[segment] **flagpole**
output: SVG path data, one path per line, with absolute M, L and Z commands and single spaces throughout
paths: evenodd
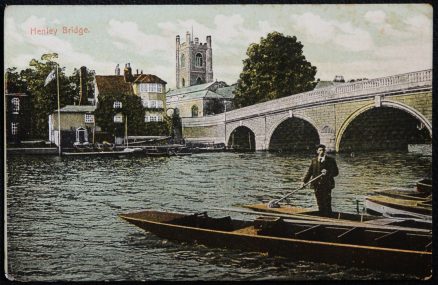
M 57 84 L 57 97 L 58 115 L 58 148 L 59 156 L 61 156 L 61 132 L 60 115 L 60 107 L 59 82 L 59 77 L 58 68 L 59 68 L 58 64 L 56 64 L 56 68 Z

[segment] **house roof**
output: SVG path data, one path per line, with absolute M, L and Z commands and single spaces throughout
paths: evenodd
M 96 108 L 96 106 L 92 105 L 68 105 L 60 109 L 60 112 L 67 113 L 83 113 L 94 112 Z M 54 114 L 56 112 L 55 110 Z
M 210 87 L 216 83 L 217 82 L 211 82 L 209 83 L 201 84 L 187 87 L 173 90 L 169 91 L 166 95 L 168 97 L 172 96 L 179 95 L 187 94 L 201 91 L 206 90 Z
M 130 82 L 125 82 L 124 77 L 125 76 L 117 75 L 97 75 L 95 76 L 96 84 L 96 85 L 99 91 L 99 93 L 107 92 L 109 93 L 113 93 L 120 92 L 132 95 L 134 94 L 133 89 Z
M 220 95 L 221 95 L 222 98 L 233 99 L 235 96 L 233 92 L 234 92 L 236 88 L 236 84 L 233 85 L 225 87 L 218 88 L 215 92 Z
M 138 75 L 134 75 L 134 78 L 137 77 L 134 81 L 134 83 L 154 83 L 167 84 L 167 82 L 166 82 L 157 76 L 156 75 L 148 74 L 140 74 Z

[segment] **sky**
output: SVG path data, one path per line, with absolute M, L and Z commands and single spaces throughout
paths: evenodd
M 188 30 L 204 44 L 208 35 L 212 37 L 214 79 L 231 84 L 237 82 L 243 66 L 242 62 L 246 57 L 246 50 L 251 43 L 260 43 L 260 38 L 275 30 L 289 36 L 295 36 L 304 45 L 303 52 L 307 60 L 317 67 L 316 79 L 331 80 L 337 75 L 342 75 L 346 80 L 360 78 L 375 78 L 432 68 L 432 6 L 425 4 L 317 4 L 299 5 L 158 5 L 130 6 L 126 5 L 58 6 L 8 6 L 5 11 L 4 22 L 4 56 L 5 68 L 16 67 L 20 70 L 28 67 L 31 58 L 40 59 L 42 54 L 56 52 L 59 56 L 57 61 L 66 68 L 67 75 L 84 64 L 88 69 L 95 70 L 97 75 L 112 75 L 117 63 L 122 67 L 129 62 L 133 70 L 156 75 L 168 82 L 167 88 L 175 88 L 175 37 L 179 34 L 183 43 Z M 87 29 L 88 33 L 81 34 L 67 31 L 73 29 Z M 49 29 L 57 34 L 37 34 Z

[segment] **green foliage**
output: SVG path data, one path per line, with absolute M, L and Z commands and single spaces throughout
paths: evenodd
M 252 43 L 247 50 L 247 57 L 243 62 L 244 66 L 237 84 L 235 95 L 235 103 L 237 107 L 243 107 L 262 102 L 312 90 L 315 84 L 316 67 L 311 65 L 306 59 L 303 53 L 303 45 L 298 41 L 296 37 L 286 36 L 277 32 L 273 32 L 268 34 L 266 38 L 262 38 L 259 44 Z
M 128 121 L 128 131 L 130 135 L 138 134 L 139 129 L 138 125 L 143 123 L 144 117 L 144 112 L 141 103 L 141 98 L 133 95 L 118 93 L 101 93 L 99 96 L 99 101 L 96 109 L 94 113 L 95 115 L 96 124 L 102 128 L 102 130 L 114 134 L 120 127 L 124 128 L 126 118 Z M 119 113 L 123 115 L 123 123 L 114 123 L 114 116 Z M 114 108 L 114 102 L 118 101 L 122 103 L 122 108 Z
M 18 72 L 16 68 L 7 68 L 8 92 L 23 92 L 31 96 L 32 106 L 32 135 L 36 137 L 47 138 L 48 134 L 48 116 L 58 109 L 57 100 L 57 84 L 56 79 L 52 81 L 46 86 L 44 86 L 45 80 L 51 71 L 55 69 L 56 63 L 49 60 L 44 60 L 40 61 L 33 59 L 30 63 L 30 68 Z M 61 68 L 58 69 L 59 75 L 60 107 L 73 104 L 74 96 L 74 86 Z
M 144 123 L 145 108 L 142 105 L 141 98 L 138 96 L 130 94 L 116 93 L 99 93 L 99 101 L 96 109 L 94 113 L 95 115 L 96 124 L 102 128 L 102 130 L 109 133 L 123 136 L 125 129 L 125 119 L 127 118 L 128 135 L 132 136 L 137 135 L 168 135 L 170 122 L 165 116 L 165 122 L 156 122 Z M 122 123 L 114 123 L 114 116 L 117 114 L 122 114 L 124 122 Z M 114 101 L 118 101 L 122 103 L 122 108 L 118 109 L 114 108 Z
M 74 99 L 77 104 L 79 104 L 79 100 L 81 99 L 80 105 L 89 105 L 89 103 L 86 99 L 94 97 L 94 83 L 95 71 L 93 70 L 88 70 L 87 68 L 86 84 L 87 92 L 85 97 L 84 98 L 80 98 L 80 69 L 74 68 L 72 75 L 68 77 L 70 81 L 75 94 Z

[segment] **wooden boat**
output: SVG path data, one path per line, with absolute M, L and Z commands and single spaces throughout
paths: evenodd
M 393 217 L 391 218 L 372 215 L 337 212 L 332 212 L 330 216 L 324 216 L 317 210 L 292 206 L 291 205 L 283 204 L 278 208 L 269 208 L 267 204 L 259 203 L 260 204 L 240 205 L 241 207 L 253 210 L 259 212 L 264 212 L 283 215 L 299 219 L 318 221 L 323 222 L 340 223 L 348 225 L 360 226 L 361 224 L 365 225 L 391 226 L 430 229 L 432 225 L 430 221 L 426 221 L 420 218 L 412 217 L 397 218 Z
M 431 198 L 426 200 L 402 199 L 380 195 L 378 196 L 370 196 L 365 198 L 365 204 L 367 211 L 372 214 L 376 214 L 385 216 L 389 217 L 410 218 L 414 218 L 421 219 L 427 221 L 432 222 L 432 211 Z
M 418 200 L 418 201 L 427 200 L 431 197 L 430 195 L 432 194 L 424 192 L 419 192 L 415 190 L 405 189 L 385 189 L 383 190 L 379 190 L 372 192 L 375 194 L 389 197 L 401 199 Z
M 122 150 L 106 151 L 91 151 L 71 152 L 63 152 L 62 155 L 67 156 L 127 156 L 142 155 L 143 153 L 142 149 L 138 148 L 126 148 Z
M 423 179 L 419 181 L 418 180 L 416 187 L 418 192 L 420 192 L 430 194 L 432 193 L 432 179 L 425 178 L 427 179 Z
M 432 256 L 431 252 L 432 234 L 398 230 L 381 230 L 335 225 L 331 226 L 289 222 L 277 217 L 272 218 L 262 217 L 258 218 L 253 221 L 233 220 L 228 216 L 220 218 L 209 217 L 206 213 L 192 215 L 157 211 L 143 211 L 133 213 L 119 214 L 121 218 L 145 230 L 167 239 L 188 242 L 196 242 L 207 246 L 232 248 L 243 250 L 265 252 L 274 255 L 284 256 L 293 259 L 338 264 L 353 267 L 366 267 L 384 271 L 399 272 L 421 276 L 427 276 L 431 274 L 432 262 Z

